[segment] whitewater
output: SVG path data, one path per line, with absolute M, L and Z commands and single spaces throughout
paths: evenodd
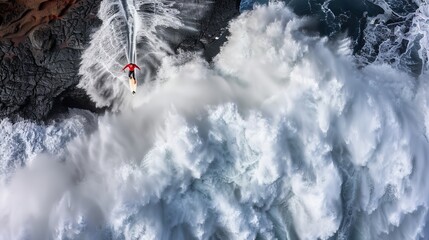
M 229 23 L 230 36 L 211 64 L 198 53 L 171 54 L 169 47 L 156 35 L 148 42 L 149 27 L 133 36 L 136 48 L 148 49 L 157 66 L 147 67 L 157 72 L 139 76 L 147 81 L 139 86 L 136 96 L 132 97 L 124 81 L 118 81 L 122 73 L 113 71 L 128 57 L 126 49 L 110 54 L 111 44 L 127 43 L 129 34 L 109 38 L 96 31 L 90 47 L 85 52 L 81 68 L 82 80 L 80 84 L 100 106 L 111 106 L 113 111 L 97 117 L 89 112 L 74 110 L 68 118 L 47 126 L 24 122 L 11 124 L 7 119 L 0 122 L 0 226 L 0 239 L 411 239 L 428 238 L 429 232 L 426 228 L 429 192 L 426 180 L 429 155 L 429 77 L 425 68 L 417 78 L 400 68 L 378 61 L 361 67 L 352 52 L 350 39 L 343 38 L 332 41 L 313 32 L 314 19 L 298 17 L 282 3 L 271 3 L 242 13 Z M 176 12 L 163 12 L 164 22 L 152 21 L 150 26 L 178 24 Z M 118 11 L 106 11 L 109 2 L 104 1 L 100 10 L 101 17 L 117 17 Z M 92 66 L 86 65 L 96 53 L 101 54 L 99 62 Z M 150 60 L 137 54 L 137 63 Z M 136 27 L 142 27 L 146 22 L 138 20 Z M 422 57 L 426 46 L 420 45 Z M 427 22 L 421 21 L 419 27 L 424 27 Z

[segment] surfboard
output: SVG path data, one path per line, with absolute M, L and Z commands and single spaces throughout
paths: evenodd
M 136 92 L 137 87 L 137 83 L 136 79 L 132 78 L 129 78 L 130 89 L 133 94 Z

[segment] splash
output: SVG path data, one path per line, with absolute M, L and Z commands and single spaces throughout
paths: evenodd
M 59 154 L 64 151 L 66 144 L 77 136 L 87 134 L 96 129 L 96 116 L 86 111 L 76 110 L 71 110 L 67 119 L 58 120 L 49 124 L 39 124 L 28 121 L 23 121 L 12 123 L 7 119 L 0 120 L 0 135 L 2 139 L 0 142 L 0 181 L 7 181 L 10 176 L 18 169 L 30 164 L 35 159 L 37 155 L 42 153 Z
M 97 131 L 69 143 L 63 155 L 48 154 L 39 156 L 0 187 L 0 238 L 9 239 L 193 239 L 275 239 L 327 239 L 331 237 L 375 239 L 414 239 L 422 236 L 427 214 L 428 187 L 425 180 L 429 150 L 427 135 L 429 127 L 427 78 L 420 79 L 420 84 L 407 74 L 386 65 L 372 64 L 358 70 L 349 54 L 343 54 L 344 43 L 333 44 L 327 40 L 307 33 L 309 19 L 297 17 L 281 3 L 272 3 L 241 15 L 230 24 L 231 35 L 211 66 L 198 55 L 186 54 L 162 58 L 156 84 L 119 114 L 109 114 L 99 118 Z

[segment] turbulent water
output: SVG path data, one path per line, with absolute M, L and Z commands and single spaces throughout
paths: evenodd
M 242 14 L 230 22 L 228 40 L 212 63 L 208 63 L 197 53 L 171 55 L 154 40 L 152 49 L 159 49 L 155 80 L 141 85 L 136 96 L 130 97 L 125 82 L 111 77 L 92 81 L 92 76 L 116 66 L 127 58 L 127 47 L 115 59 L 93 55 L 105 50 L 103 41 L 127 43 L 128 35 L 113 35 L 107 31 L 95 33 L 91 47 L 85 53 L 81 70 L 83 77 L 81 84 L 99 105 L 112 105 L 121 111 L 106 114 L 95 120 L 90 116 L 77 112 L 71 118 L 47 127 L 26 122 L 13 124 L 4 119 L 0 124 L 0 136 L 7 141 L 1 144 L 0 239 L 411 239 L 428 238 L 429 232 L 426 228 L 429 193 L 429 186 L 426 182 L 429 154 L 429 87 L 427 69 L 427 36 L 429 9 L 424 2 L 413 2 L 406 19 L 411 23 L 404 34 L 386 31 L 386 36 L 394 36 L 383 40 L 374 29 L 396 29 L 387 22 L 393 11 L 394 2 L 374 1 L 384 12 L 367 18 L 361 35 L 345 35 L 341 29 L 317 33 L 317 16 L 302 17 L 302 11 L 289 4 L 273 3 L 248 10 L 242 6 Z M 100 64 L 93 67 L 84 64 L 96 57 Z M 103 1 L 100 16 L 116 16 L 102 13 L 110 1 Z M 187 24 L 177 14 L 172 22 Z M 408 43 L 407 47 L 393 48 L 405 39 Z M 389 44 L 390 53 L 383 50 L 384 44 Z M 171 19 L 171 15 L 160 14 L 160 18 Z M 397 64 L 390 63 L 391 56 L 398 60 Z M 100 88 L 109 90 L 107 94 L 100 94 Z M 136 36 L 136 49 L 142 46 Z M 368 50 L 378 48 L 377 53 Z

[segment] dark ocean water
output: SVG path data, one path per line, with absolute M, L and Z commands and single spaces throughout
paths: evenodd
M 422 38 L 415 35 L 411 37 L 410 29 L 417 14 L 420 5 L 425 5 L 423 1 L 419 2 L 410 0 L 388 0 L 384 1 L 368 0 L 310 0 L 306 1 L 294 0 L 284 0 L 285 4 L 297 14 L 300 16 L 308 16 L 315 19 L 317 25 L 315 29 L 319 34 L 335 39 L 346 34 L 352 41 L 353 53 L 356 57 L 358 62 L 363 65 L 377 61 L 384 63 L 395 65 L 400 69 L 405 71 L 415 76 L 421 75 L 426 56 L 419 56 L 418 52 L 421 47 L 419 42 Z M 242 0 L 240 7 L 240 12 L 250 10 L 256 5 L 261 5 L 266 4 L 270 1 L 264 0 Z

